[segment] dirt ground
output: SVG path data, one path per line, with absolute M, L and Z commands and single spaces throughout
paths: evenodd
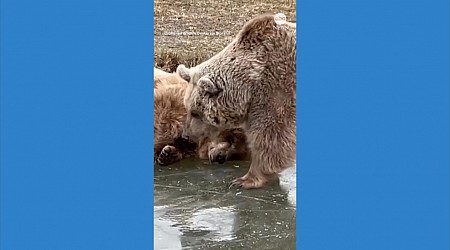
M 209 58 L 222 49 L 231 41 L 246 22 L 258 14 L 269 13 L 275 14 L 280 12 L 285 14 L 288 22 L 296 22 L 295 0 L 262 0 L 258 1 L 246 0 L 237 1 L 225 0 L 220 0 L 216 1 L 212 0 L 154 0 L 154 15 L 155 55 L 154 53 L 155 67 L 171 72 L 175 71 L 178 64 L 184 64 L 189 67 L 194 66 Z

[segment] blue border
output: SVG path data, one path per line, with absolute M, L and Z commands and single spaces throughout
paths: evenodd
M 153 245 L 153 163 L 152 126 L 153 8 L 152 1 L 103 1 L 99 0 L 65 1 L 48 0 L 44 1 L 2 0 L 1 5 L 1 221 L 1 249 L 151 249 Z
M 298 96 L 297 100 L 298 116 L 298 156 L 297 217 L 298 249 L 377 249 L 420 249 L 449 250 L 449 26 L 449 2 L 441 0 L 421 1 L 362 1 L 300 0 L 298 4 Z

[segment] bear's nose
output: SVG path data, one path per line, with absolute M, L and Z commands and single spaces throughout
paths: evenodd
M 225 163 L 226 159 L 225 158 L 222 154 L 219 154 L 218 156 L 217 154 L 216 161 L 217 162 L 220 164 L 221 164 Z
M 184 130 L 181 136 L 182 139 L 186 141 L 189 141 L 189 137 L 185 132 L 184 134 Z

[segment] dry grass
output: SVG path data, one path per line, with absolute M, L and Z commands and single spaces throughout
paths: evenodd
M 178 64 L 184 64 L 188 66 L 194 66 L 209 58 L 222 49 L 230 42 L 246 22 L 258 14 L 269 13 L 277 13 L 282 12 L 287 16 L 287 20 L 291 22 L 296 22 L 295 4 L 295 0 L 263 0 L 259 1 L 245 0 L 240 1 L 220 0 L 180 0 L 176 1 L 172 0 L 154 0 L 155 50 L 155 67 L 171 72 L 175 71 Z

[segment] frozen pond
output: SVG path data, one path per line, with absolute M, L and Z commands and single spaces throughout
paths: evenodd
M 295 174 L 295 168 L 288 169 L 280 178 L 280 183 L 258 190 L 229 189 L 228 185 L 233 178 L 241 176 L 248 171 L 249 162 L 229 162 L 222 165 L 210 165 L 209 163 L 197 160 L 184 160 L 183 162 L 167 167 L 155 167 L 155 174 L 154 208 L 155 216 L 155 250 L 179 249 L 295 249 L 295 221 L 296 217 Z

